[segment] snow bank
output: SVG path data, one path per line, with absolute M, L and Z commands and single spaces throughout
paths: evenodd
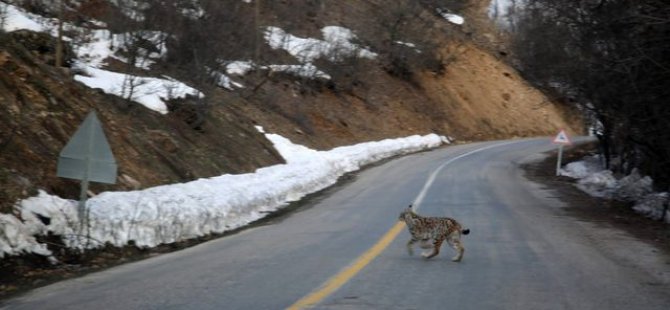
M 159 186 L 138 191 L 120 192 L 104 192 L 88 200 L 87 205 L 90 211 L 91 231 L 91 242 L 85 242 L 76 235 L 78 225 L 77 202 L 50 195 L 41 190 L 37 196 L 17 202 L 16 207 L 19 216 L 0 214 L 0 257 L 24 253 L 51 254 L 45 245 L 37 242 L 33 236 L 51 233 L 61 236 L 68 247 L 78 249 L 99 247 L 107 243 L 117 246 L 124 246 L 132 243 L 140 247 L 149 247 L 231 230 L 243 226 L 311 193 L 318 191 L 333 184 L 345 173 L 357 170 L 362 166 L 388 157 L 422 150 L 439 146 L 447 139 L 434 134 L 385 140 L 335 148 L 329 151 L 317 151 L 292 143 L 287 139 L 275 134 L 265 134 L 287 163 L 259 169 L 253 173 L 205 178 L 186 183 Z
M 668 204 L 670 201 L 670 194 L 666 192 L 657 193 L 653 192 L 653 180 L 648 176 L 642 176 L 636 168 L 631 173 L 631 174 L 620 179 L 616 178 L 611 171 L 602 169 L 598 156 L 589 156 L 580 161 L 567 164 L 565 168 L 561 169 L 560 174 L 577 179 L 577 187 L 592 196 L 608 199 L 615 199 L 634 202 L 634 210 L 648 217 L 670 223 L 670 212 L 668 212 Z
M 30 253 L 34 253 L 42 255 L 51 255 L 45 244 L 41 244 L 36 241 L 32 227 L 23 223 L 13 215 L 4 214 L 0 214 L 0 258 L 3 258 L 5 254 Z
M 564 167 L 560 171 L 560 175 L 580 179 L 584 178 L 592 174 L 599 172 L 603 170 L 600 163 L 601 161 L 599 155 L 594 155 L 585 157 L 580 161 L 571 162 Z
M 615 193 L 616 198 L 624 200 L 629 200 L 636 201 L 644 199 L 644 197 L 653 192 L 653 180 L 648 176 L 641 176 L 638 170 L 634 169 L 630 175 L 624 177 L 618 181 L 617 190 Z
M 618 183 L 612 172 L 608 170 L 597 172 L 586 176 L 578 181 L 577 187 L 595 197 L 607 198 L 611 197 L 618 187 Z
M 670 199 L 669 194 L 670 193 L 664 192 L 660 193 L 654 193 L 647 195 L 642 199 L 637 202 L 633 208 L 636 211 L 648 217 L 653 219 L 662 220 L 667 223 L 670 223 L 670 213 L 668 209 L 668 203 Z

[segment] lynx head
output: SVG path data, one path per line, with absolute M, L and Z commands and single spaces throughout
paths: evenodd
M 399 218 L 400 221 L 405 221 L 406 223 L 406 219 L 415 217 L 416 215 L 413 210 L 412 207 L 411 203 L 407 208 L 406 208 L 400 213 Z

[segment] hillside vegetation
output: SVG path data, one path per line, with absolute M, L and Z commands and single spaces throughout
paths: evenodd
M 54 21 L 64 21 L 64 56 L 57 55 L 58 36 L 26 30 L 0 32 L 0 160 L 0 211 L 9 214 L 15 201 L 34 195 L 39 188 L 65 198 L 77 199 L 78 182 L 55 177 L 58 154 L 88 112 L 96 109 L 119 165 L 119 179 L 116 185 L 92 184 L 91 194 L 109 190 L 129 190 L 231 173 L 243 173 L 284 161 L 256 128 L 256 124 L 313 149 L 328 149 L 338 146 L 419 134 L 436 133 L 460 141 L 469 141 L 555 134 L 562 127 L 573 133 L 583 133 L 579 115 L 551 101 L 520 78 L 516 71 L 504 63 L 505 52 L 494 49 L 495 34 L 485 17 L 487 1 L 261 1 L 257 2 L 208 0 L 192 1 L 162 0 L 139 1 L 111 0 L 64 1 L 60 8 L 51 1 L 3 1 Z M 104 59 L 103 69 L 145 77 L 172 77 L 198 90 L 201 95 L 168 97 L 165 113 L 154 111 L 135 101 L 133 91 L 141 85 L 138 79 L 128 79 L 123 97 L 85 86 L 78 77 L 88 74 L 77 62 L 77 53 L 94 31 L 103 29 L 120 36 L 117 56 Z M 318 57 L 292 55 L 290 49 L 272 45 L 272 33 L 330 43 L 355 44 L 355 52 L 334 47 Z M 345 32 L 341 28 L 352 31 L 348 41 L 324 37 L 329 29 L 339 29 L 338 36 Z M 465 18 L 464 24 L 450 22 L 444 14 L 457 14 Z M 244 72 L 231 73 L 231 65 L 248 65 Z

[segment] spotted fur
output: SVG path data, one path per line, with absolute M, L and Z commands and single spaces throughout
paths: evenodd
M 451 259 L 456 262 L 461 260 L 464 252 L 464 248 L 460 239 L 461 235 L 467 235 L 470 229 L 463 229 L 461 225 L 454 219 L 445 217 L 424 217 L 419 215 L 412 210 L 412 205 L 411 205 L 400 213 L 399 220 L 405 222 L 411 235 L 411 239 L 407 242 L 407 247 L 409 255 L 413 255 L 413 244 L 418 241 L 421 241 L 421 248 L 432 248 L 432 252 L 425 252 L 421 255 L 427 259 L 438 255 L 442 244 L 445 241 L 457 251 L 457 255 Z M 432 239 L 433 241 L 432 246 L 427 242 Z

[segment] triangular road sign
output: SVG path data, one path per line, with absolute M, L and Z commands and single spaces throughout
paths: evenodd
M 57 175 L 60 177 L 97 182 L 113 184 L 116 182 L 117 170 L 117 165 L 114 157 L 101 125 L 94 111 L 91 111 L 88 115 L 64 148 L 60 154 L 57 167 Z
M 553 140 L 552 142 L 558 144 L 571 144 L 571 142 L 569 138 L 564 130 L 561 130 Z

